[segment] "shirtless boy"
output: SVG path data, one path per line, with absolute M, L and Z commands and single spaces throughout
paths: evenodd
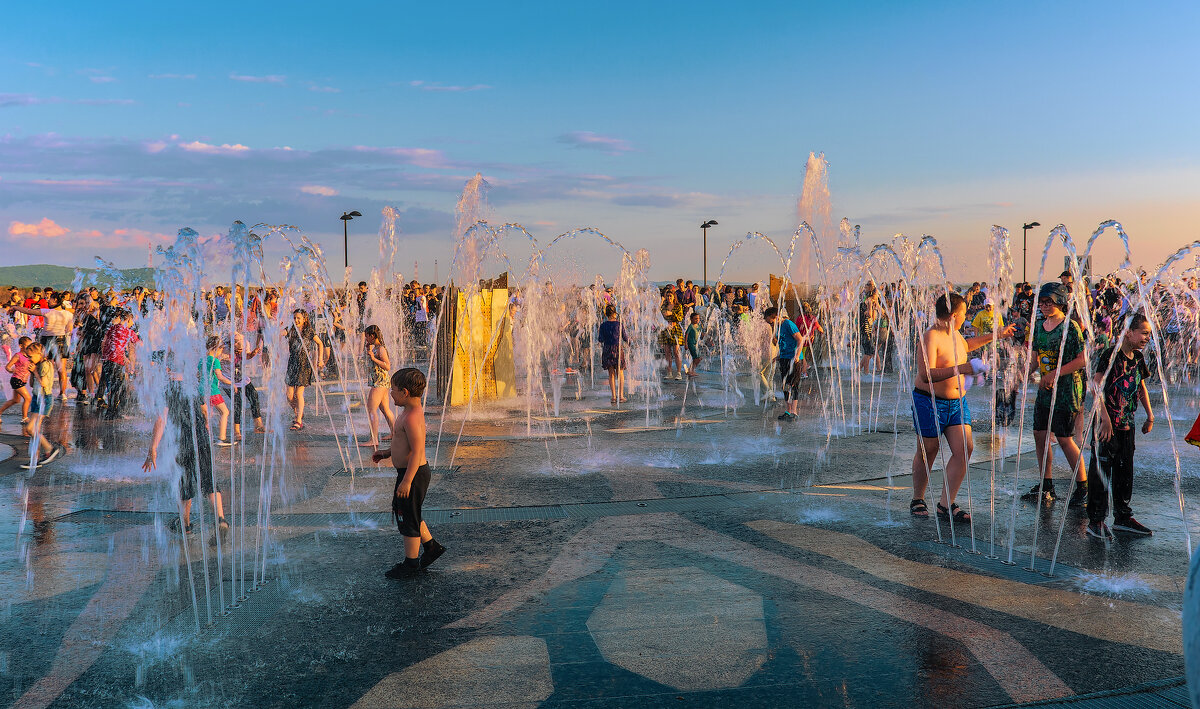
M 393 516 L 404 539 L 405 559 L 384 574 L 389 578 L 403 578 L 434 563 L 445 551 L 445 547 L 435 541 L 422 518 L 422 506 L 430 481 L 431 472 L 425 454 L 426 427 L 422 399 L 426 385 L 426 377 L 419 369 L 403 368 L 392 374 L 390 394 L 393 402 L 402 410 L 395 416 L 389 448 L 377 450 L 371 458 L 376 463 L 391 457 L 397 470 L 397 479 L 392 505 Z
M 964 298 L 956 293 L 940 296 L 935 305 L 937 323 L 923 334 L 923 346 L 917 349 L 912 408 L 915 428 L 921 438 L 912 465 L 914 495 L 909 508 L 915 517 L 928 518 L 928 510 L 924 497 L 929 479 L 930 469 L 939 451 L 939 436 L 945 435 L 952 454 L 945 467 L 945 482 L 937 509 L 939 516 L 960 523 L 970 523 L 970 515 L 953 502 L 962 483 L 973 448 L 970 411 L 964 396 L 963 375 L 983 374 L 988 368 L 980 359 L 969 360 L 968 353 L 992 342 L 991 334 L 965 339 L 959 332 L 966 319 L 967 308 Z M 1014 329 L 1011 325 L 1001 333 L 1001 337 L 1009 337 Z

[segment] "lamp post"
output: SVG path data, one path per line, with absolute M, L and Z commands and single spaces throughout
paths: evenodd
M 702 266 L 704 287 L 707 287 L 707 228 L 718 225 L 718 222 L 714 220 L 706 220 L 701 226 L 703 237 L 702 258 L 703 262 Z
M 361 213 L 357 211 L 352 211 L 344 214 L 339 218 L 343 220 L 344 232 L 344 251 L 345 267 L 348 268 L 348 222 L 355 217 L 362 217 Z
M 1040 226 L 1040 222 L 1034 221 L 1023 225 L 1023 253 L 1022 274 L 1023 282 L 1028 282 L 1026 274 L 1027 246 L 1027 234 L 1030 229 Z

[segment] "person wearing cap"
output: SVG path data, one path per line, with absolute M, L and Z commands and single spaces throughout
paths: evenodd
M 1047 283 L 1040 289 L 1037 304 L 1042 320 L 1034 325 L 1031 356 L 1035 357 L 1039 387 L 1034 410 L 1034 434 L 1037 455 L 1042 474 L 1041 479 L 1020 499 L 1032 502 L 1041 499 L 1048 503 L 1057 499 L 1052 474 L 1052 459 L 1048 452 L 1049 438 L 1053 434 L 1071 470 L 1075 486 L 1068 503 L 1072 508 L 1084 505 L 1088 498 L 1086 472 L 1080 463 L 1080 449 L 1074 438 L 1076 420 L 1084 402 L 1084 370 L 1087 365 L 1085 341 L 1082 330 L 1078 323 L 1065 317 L 1070 291 L 1060 283 Z

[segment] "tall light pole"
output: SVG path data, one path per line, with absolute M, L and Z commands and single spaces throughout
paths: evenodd
M 348 222 L 355 217 L 362 217 L 361 213 L 357 211 L 352 211 L 344 214 L 339 218 L 343 220 L 344 232 L 344 251 L 345 267 L 348 268 Z
M 703 237 L 702 257 L 703 261 L 702 269 L 703 275 L 704 287 L 707 287 L 707 228 L 718 225 L 718 222 L 714 220 L 706 220 L 701 226 Z
M 1023 255 L 1022 274 L 1023 282 L 1028 282 L 1026 274 L 1027 258 L 1027 234 L 1030 229 L 1040 226 L 1040 222 L 1034 221 L 1023 225 Z

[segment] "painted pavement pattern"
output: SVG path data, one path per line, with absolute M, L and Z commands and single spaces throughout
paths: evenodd
M 434 534 L 451 549 L 433 569 L 407 581 L 390 581 L 381 574 L 397 560 L 399 541 L 384 512 L 395 473 L 388 468 L 341 472 L 329 433 L 316 425 L 295 440 L 294 485 L 277 509 L 266 583 L 223 617 L 219 607 L 237 594 L 214 577 L 194 608 L 179 540 L 159 544 L 166 509 L 159 483 L 135 473 L 146 431 L 68 420 L 69 408 L 58 415 L 74 430 L 75 449 L 60 467 L 47 466 L 26 483 L 15 458 L 0 463 L 0 483 L 6 493 L 0 525 L 14 553 L 0 563 L 0 693 L 12 706 L 305 706 L 356 707 L 737 705 L 742 706 L 991 706 L 1070 699 L 1096 692 L 1136 691 L 1142 705 L 1183 706 L 1180 609 L 1186 562 L 1181 523 L 1167 476 L 1139 479 L 1135 507 L 1157 535 L 1102 547 L 1083 536 L 1083 515 L 1068 512 L 1056 577 L 1026 572 L 1034 511 L 1020 504 L 1015 568 L 989 561 L 989 460 L 977 454 L 971 480 L 977 556 L 958 528 L 959 550 L 935 542 L 935 522 L 909 518 L 907 477 L 880 480 L 880 471 L 907 469 L 911 435 L 874 434 L 828 443 L 819 435 L 790 434 L 756 413 L 725 421 L 704 410 L 679 427 L 666 420 L 639 432 L 640 415 L 585 410 L 586 436 L 575 421 L 560 422 L 559 437 L 524 439 L 494 424 L 471 424 L 458 451 L 440 452 L 428 504 Z M 1014 484 L 1004 478 L 997 501 L 995 537 L 1006 542 Z M 1046 570 L 1063 506 L 1049 511 L 1039 542 L 1039 570 Z M 197 577 L 204 539 L 193 539 L 187 548 Z M 4 419 L 0 439 L 20 449 L 11 420 Z

